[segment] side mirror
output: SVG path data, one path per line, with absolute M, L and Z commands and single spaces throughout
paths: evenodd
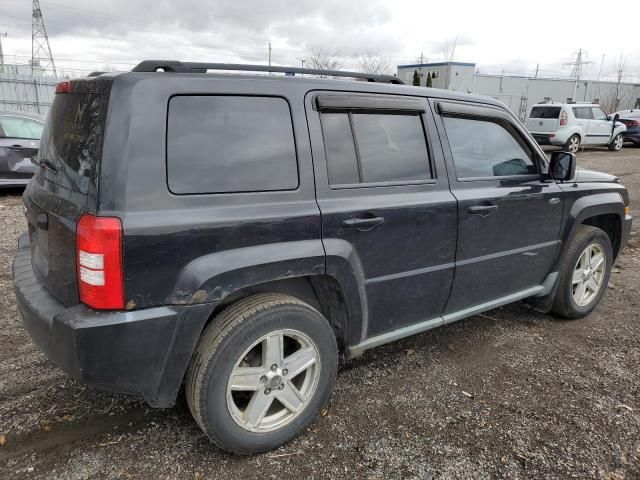
M 613 117 L 613 119 L 612 119 L 614 124 L 619 121 L 620 115 L 616 113 Z
M 554 151 L 551 156 L 549 168 L 549 174 L 553 179 L 561 181 L 569 181 L 575 177 L 576 165 L 576 158 L 574 154 L 568 152 L 558 151 Z

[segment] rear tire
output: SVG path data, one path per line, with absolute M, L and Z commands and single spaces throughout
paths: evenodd
M 608 148 L 611 151 L 619 151 L 622 149 L 624 141 L 623 136 L 622 134 L 619 134 L 615 136 L 613 140 L 609 143 Z
M 333 388 L 338 366 L 338 350 L 333 330 L 325 318 L 314 308 L 292 296 L 280 294 L 257 294 L 241 300 L 225 309 L 205 329 L 197 348 L 187 375 L 185 392 L 191 413 L 200 427 L 213 443 L 225 450 L 239 454 L 252 454 L 274 449 L 291 440 L 303 431 L 314 419 L 321 408 L 327 403 Z
M 552 311 L 562 317 L 572 319 L 581 318 L 589 314 L 599 303 L 606 290 L 610 274 L 613 257 L 613 251 L 609 237 L 604 231 L 598 228 L 586 225 L 581 225 L 574 236 L 561 263 L 558 281 L 558 287 Z
M 581 142 L 580 136 L 576 134 L 574 134 L 568 139 L 564 146 L 565 150 L 575 154 L 576 153 L 578 152 Z

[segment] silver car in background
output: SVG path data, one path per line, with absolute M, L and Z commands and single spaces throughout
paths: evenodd
M 37 155 L 44 124 L 44 120 L 41 116 L 27 113 L 0 110 L 0 187 L 12 187 L 25 186 L 33 175 L 35 166 L 30 159 Z
M 553 145 L 560 146 L 572 153 L 576 153 L 581 145 L 590 146 L 606 146 L 613 151 L 617 151 L 622 148 L 624 139 L 623 135 L 627 128 L 615 116 L 611 117 L 606 114 L 599 105 L 588 103 L 542 103 L 533 106 L 526 122 L 526 127 L 540 145 Z

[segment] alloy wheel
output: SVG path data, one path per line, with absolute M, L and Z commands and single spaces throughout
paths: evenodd
M 227 384 L 227 407 L 234 421 L 245 430 L 261 433 L 273 431 L 283 427 L 292 421 L 304 410 L 311 400 L 316 390 L 320 375 L 320 361 L 318 348 L 308 336 L 296 330 L 285 329 L 271 332 L 261 337 L 247 349 L 235 364 Z
M 569 150 L 571 153 L 575 153 L 578 151 L 580 142 L 579 138 L 576 136 L 574 136 L 569 139 Z
M 614 148 L 616 151 L 621 149 L 623 145 L 623 140 L 624 142 L 623 136 L 620 134 L 619 134 L 615 137 L 614 142 Z
M 594 243 L 587 246 L 580 255 L 574 269 L 572 280 L 572 294 L 574 302 L 581 307 L 588 305 L 596 296 L 602 287 L 605 275 L 606 261 L 604 250 L 599 244 Z

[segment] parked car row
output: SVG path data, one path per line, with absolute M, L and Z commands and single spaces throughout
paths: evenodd
M 598 146 L 606 146 L 613 151 L 618 151 L 622 148 L 625 141 L 640 143 L 640 111 L 628 110 L 608 115 L 603 110 L 598 104 L 586 103 L 541 103 L 533 106 L 525 125 L 537 142 L 541 145 L 554 145 L 562 147 L 568 151 L 576 153 L 581 145 Z

